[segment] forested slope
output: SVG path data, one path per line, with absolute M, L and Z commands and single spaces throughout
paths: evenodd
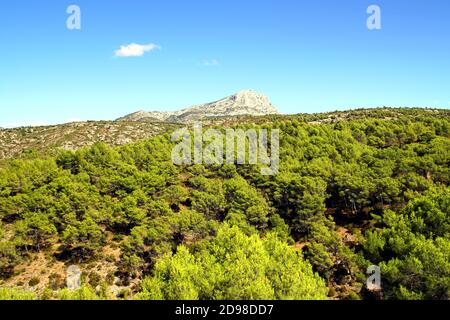
M 410 110 L 361 111 L 317 116 L 266 116 L 263 121 L 236 121 L 231 125 L 246 128 L 280 129 L 280 173 L 274 176 L 263 176 L 256 165 L 196 165 L 180 167 L 171 162 L 172 143 L 169 134 L 114 148 L 101 144 L 75 151 L 61 151 L 54 155 L 44 155 L 5 161 L 0 171 L 0 298 L 81 299 L 109 298 L 164 299 L 349 299 L 365 298 L 402 299 L 450 299 L 450 121 L 448 111 Z M 83 271 L 83 288 L 73 293 L 64 288 L 65 267 L 77 263 Z M 382 291 L 373 293 L 365 290 L 366 268 L 371 265 L 381 266 Z

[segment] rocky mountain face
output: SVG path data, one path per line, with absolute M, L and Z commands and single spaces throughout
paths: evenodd
M 244 115 L 263 116 L 261 115 L 279 114 L 278 110 L 273 106 L 268 97 L 252 90 L 245 90 L 217 101 L 191 107 L 177 111 L 171 112 L 161 112 L 155 111 L 151 112 L 141 111 L 136 112 L 118 119 L 116 121 L 142 121 L 153 122 L 158 121 L 163 122 L 186 123 L 197 121 L 207 118 L 223 117 L 227 117 Z

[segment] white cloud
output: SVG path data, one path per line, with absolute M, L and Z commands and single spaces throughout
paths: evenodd
M 148 52 L 156 50 L 161 49 L 161 47 L 155 44 L 143 44 L 145 45 L 133 43 L 132 44 L 126 45 L 122 45 L 119 49 L 115 51 L 115 56 L 118 57 L 137 57 L 141 56 L 145 54 L 145 52 Z
M 212 67 L 219 66 L 220 64 L 220 62 L 218 60 L 214 59 L 210 60 L 204 60 L 202 63 L 203 66 L 208 67 Z

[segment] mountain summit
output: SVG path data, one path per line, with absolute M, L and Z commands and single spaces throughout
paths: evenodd
M 154 112 L 139 111 L 117 119 L 117 121 L 147 121 L 176 122 L 191 122 L 200 120 L 205 118 L 216 117 L 236 116 L 243 115 L 253 115 L 257 116 L 273 114 L 279 114 L 278 110 L 273 106 L 267 96 L 252 90 L 245 90 L 217 101 L 191 107 L 177 111 L 171 112 L 164 112 L 152 111 Z

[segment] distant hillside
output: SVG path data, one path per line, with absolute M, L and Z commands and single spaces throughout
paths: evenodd
M 98 142 L 104 142 L 112 146 L 116 146 L 148 138 L 165 132 L 176 127 L 176 125 L 160 123 L 134 122 L 81 122 L 58 125 L 37 127 L 28 127 L 9 129 L 0 129 L 0 159 L 16 157 L 32 150 L 40 152 L 56 148 L 60 148 L 68 150 L 75 150 L 86 146 L 90 146 Z
M 149 138 L 162 133 L 168 132 L 187 124 L 167 122 L 150 122 L 149 118 L 139 120 L 135 119 L 126 121 L 92 121 L 40 127 L 28 127 L 9 129 L 0 129 L 0 159 L 19 157 L 31 151 L 43 152 L 59 148 L 69 150 L 76 150 L 86 146 L 90 146 L 98 142 L 104 142 L 111 146 L 117 146 Z M 429 116 L 441 118 L 450 118 L 450 110 L 424 109 L 400 108 L 379 108 L 377 109 L 362 109 L 346 111 L 338 111 L 326 113 L 290 115 L 273 114 L 260 116 L 252 115 L 216 116 L 201 120 L 204 126 L 223 126 L 228 127 L 241 124 L 251 124 L 260 125 L 277 121 L 282 122 L 292 120 L 313 124 L 330 123 L 359 119 L 372 118 L 387 120 L 393 120 L 406 117 L 413 119 L 418 117 Z
M 272 105 L 268 97 L 252 90 L 245 90 L 217 101 L 191 107 L 181 110 L 173 112 L 166 112 L 152 111 L 154 112 L 139 111 L 118 119 L 118 121 L 146 121 L 183 122 L 181 123 L 196 121 L 207 118 L 216 117 L 223 117 L 247 115 L 259 116 L 263 115 L 278 114 L 278 110 Z

